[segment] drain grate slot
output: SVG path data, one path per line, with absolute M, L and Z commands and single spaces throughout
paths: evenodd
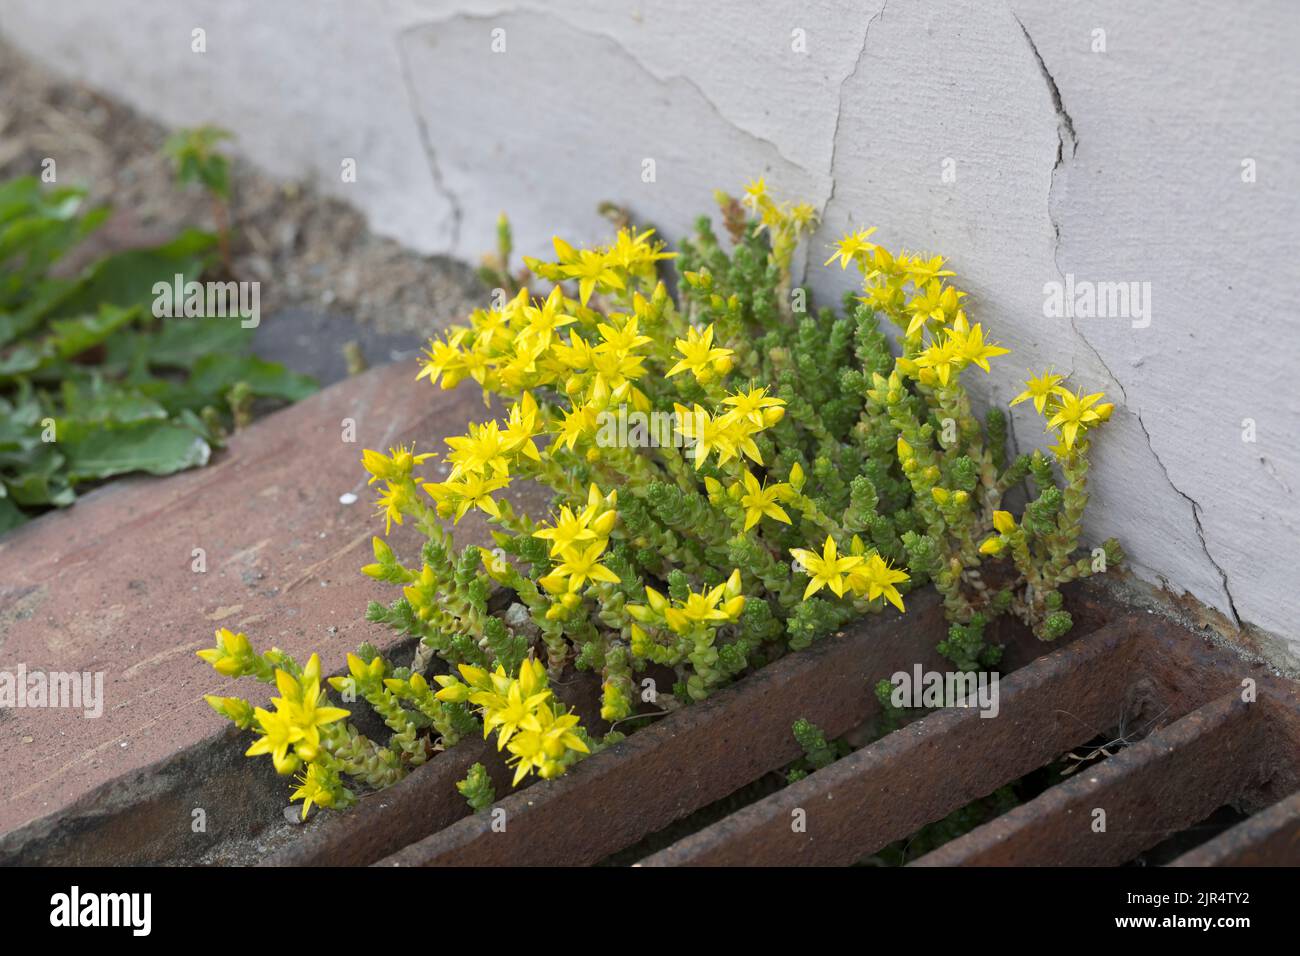
M 1297 792 L 1174 860 L 1170 866 L 1274 866 L 1295 865 L 1300 859 L 1300 792 Z
M 1091 736 L 1121 708 L 1127 679 L 1135 662 L 1136 619 L 1128 617 L 1104 627 L 1005 678 L 1000 684 L 1000 712 L 996 718 L 984 718 L 974 709 L 948 709 L 926 717 L 642 861 L 644 865 L 848 865 L 1020 777 Z
M 668 716 L 544 785 L 509 789 L 500 755 L 482 741 L 466 741 L 346 815 L 329 816 L 306 828 L 299 841 L 263 861 L 270 864 L 481 865 L 582 865 L 636 857 L 638 843 L 655 834 L 674 841 L 637 865 L 845 865 L 857 862 L 1046 766 L 1092 740 L 1087 760 L 1061 782 L 917 859 L 911 865 L 1122 864 L 1182 833 L 1158 855 L 1179 865 L 1300 862 L 1300 702 L 1296 686 L 1213 646 L 1174 624 L 1085 596 L 1078 636 L 1048 653 L 1027 634 L 1009 634 L 996 718 L 982 717 L 977 707 L 938 709 L 799 781 L 741 806 L 801 753 L 789 729 L 797 718 L 809 719 L 834 739 L 880 713 L 871 685 L 896 671 L 947 669 L 934 647 L 945 620 L 937 594 L 916 594 L 905 618 L 874 619 L 760 670 L 703 702 Z M 486 765 L 504 796 L 489 813 L 471 815 L 452 785 L 478 760 Z M 1258 813 L 1187 852 L 1188 829 L 1222 808 Z M 1096 808 L 1105 810 L 1105 832 L 1094 831 Z M 1258 684 L 1257 703 L 1241 689 Z
M 598 758 L 586 761 L 547 786 L 509 795 L 493 806 L 505 810 L 505 831 L 494 830 L 491 814 L 470 816 L 382 860 L 381 865 L 570 865 L 595 863 L 790 762 L 800 753 L 789 729 L 795 719 L 806 717 L 837 737 L 878 712 L 878 701 L 865 690 L 868 681 L 921 661 L 939 666 L 933 635 L 942 627 L 943 611 L 936 595 L 919 596 L 906 617 L 879 620 L 778 661 L 708 699 L 633 735 Z
M 1046 865 L 1056 863 L 1099 865 L 1119 865 L 1261 784 L 1266 776 L 1266 756 L 1271 750 L 1260 728 L 1259 709 L 1242 702 L 1239 695 L 1224 695 L 1115 754 L 1094 768 L 1086 769 L 1038 797 L 923 857 L 913 865 Z
M 643 865 L 842 865 L 852 863 L 1018 778 L 1097 733 L 1123 740 L 1105 760 L 1085 765 L 1066 781 L 922 857 L 911 865 L 1120 865 L 1227 805 L 1259 807 L 1268 794 L 1294 792 L 1300 760 L 1296 729 L 1300 714 L 1294 685 L 1267 675 L 1169 625 L 1136 615 L 1119 620 L 1017 671 L 1002 682 L 1001 713 L 989 721 L 970 710 L 939 711 L 644 859 Z M 1226 865 L 1239 860 L 1297 863 L 1300 858 L 1300 795 L 1292 795 L 1179 858 L 1181 865 Z M 1242 691 L 1258 684 L 1258 702 Z

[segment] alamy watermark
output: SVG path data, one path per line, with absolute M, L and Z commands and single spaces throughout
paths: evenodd
M 1073 273 L 1065 273 L 1064 282 L 1052 279 L 1043 285 L 1044 300 L 1043 313 L 1046 318 L 1123 318 L 1131 320 L 1132 327 L 1138 329 L 1147 328 L 1151 323 L 1152 290 L 1150 281 L 1118 281 L 1100 282 L 1089 280 L 1077 280 Z
M 242 328 L 256 328 L 260 322 L 260 283 L 256 281 L 186 281 L 184 275 L 177 273 L 171 282 L 159 281 L 151 288 L 154 296 L 152 315 L 157 318 L 190 318 L 239 317 Z
M 643 412 L 629 409 L 627 405 L 619 405 L 617 409 L 602 411 L 596 416 L 597 428 L 595 440 L 598 447 L 641 448 L 674 447 L 688 449 L 687 457 L 691 457 L 699 437 L 703 432 L 709 416 L 703 412 L 691 412 L 682 421 L 675 412 L 659 411 Z
M 0 709 L 41 708 L 81 709 L 85 718 L 99 718 L 103 712 L 103 672 L 57 672 L 29 671 L 24 663 L 14 671 L 0 670 Z
M 151 931 L 151 892 L 98 893 L 83 892 L 74 884 L 67 893 L 57 893 L 51 896 L 50 924 L 54 927 L 66 928 L 89 927 L 129 927 L 135 937 L 148 936 Z
M 953 671 L 948 672 L 924 671 L 920 664 L 915 664 L 912 672 L 899 671 L 891 675 L 889 682 L 892 686 L 891 704 L 900 708 L 979 708 L 981 718 L 993 718 L 999 714 L 999 676 L 997 672 Z

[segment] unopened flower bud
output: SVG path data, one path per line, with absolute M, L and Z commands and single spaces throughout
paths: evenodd
M 796 461 L 793 465 L 789 475 L 788 482 L 795 491 L 801 492 L 805 482 L 805 473 L 800 463 Z

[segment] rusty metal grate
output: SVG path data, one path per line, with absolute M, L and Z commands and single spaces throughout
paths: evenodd
M 973 709 L 940 710 L 643 858 L 640 866 L 851 864 L 1125 722 L 1143 724 L 1142 738 L 1012 810 L 917 859 L 916 865 L 1121 864 L 1228 804 L 1259 813 L 1175 860 L 1178 865 L 1300 863 L 1300 694 L 1295 686 L 1158 616 L 1127 611 L 1087 591 L 1076 598 L 1079 637 L 1041 657 L 1042 645 L 1009 632 L 998 718 L 982 719 Z M 706 701 L 664 719 L 546 785 L 510 792 L 497 782 L 507 826 L 498 832 L 488 814 L 470 816 L 451 785 L 488 752 L 479 741 L 455 748 L 349 814 L 324 818 L 292 845 L 265 859 L 265 864 L 492 865 L 597 864 L 787 764 L 799 755 L 790 724 L 803 716 L 838 737 L 879 711 L 868 683 L 914 665 L 943 669 L 934 647 L 944 616 L 935 595 L 916 595 L 906 617 L 875 621 L 777 662 Z M 1106 810 L 1105 832 L 1094 832 L 1094 809 Z M 1255 682 L 1256 701 L 1242 700 L 1246 679 Z M 794 812 L 803 810 L 804 828 L 792 827 Z

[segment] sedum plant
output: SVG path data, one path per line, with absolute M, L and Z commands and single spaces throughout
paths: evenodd
M 224 697 L 213 706 L 264 735 L 249 753 L 294 753 L 278 770 L 299 770 L 318 804 L 344 806 L 350 766 L 382 768 L 385 782 L 453 743 L 478 721 L 515 769 L 516 785 L 531 773 L 552 778 L 618 734 L 595 737 L 554 698 L 550 683 L 571 668 L 599 675 L 601 720 L 613 724 L 635 718 L 641 702 L 667 710 L 705 697 L 738 676 L 889 605 L 904 612 L 907 592 L 931 581 L 942 595 L 953 628 L 942 648 L 962 668 L 992 663 L 999 651 L 984 640 L 985 626 L 996 615 L 1014 614 L 1047 641 L 1070 629 L 1059 588 L 1106 565 L 1077 557 L 1092 431 L 1111 414 L 1100 396 L 1069 392 L 1055 374 L 1031 379 L 1021 400 L 1032 400 L 1058 438 L 1050 453 L 1007 457 L 1007 417 L 997 408 L 978 419 L 962 377 L 1007 353 L 970 320 L 942 257 L 891 251 L 871 240 L 873 229 L 844 236 L 825 265 L 860 271 L 862 293 L 846 296 L 843 312 L 809 308 L 807 291 L 792 282 L 791 259 L 815 221 L 810 206 L 776 202 L 759 179 L 739 199 L 717 194 L 726 242 L 703 217 L 678 252 L 668 252 L 652 231 L 623 226 L 608 245 L 580 250 L 556 237 L 552 260 L 529 259 L 512 275 L 509 226 L 503 221 L 484 275 L 499 283 L 493 302 L 430 343 L 419 376 L 444 389 L 473 384 L 502 412 L 447 440 L 442 453 L 404 446 L 363 453 L 386 537 L 394 524 L 414 526 L 426 541 L 418 554 L 399 557 L 381 536 L 363 573 L 400 591 L 389 605 L 372 603 L 366 617 L 419 642 L 411 668 L 394 668 L 373 652 L 350 659 L 349 674 L 330 683 L 360 692 L 394 733 L 387 746 L 376 746 L 342 721 L 316 745 L 307 716 L 280 718 Z M 554 492 L 549 514 L 517 512 L 507 491 L 522 482 L 538 482 Z M 491 524 L 494 548 L 457 547 L 453 528 L 473 510 Z M 262 660 L 246 649 L 235 672 L 280 681 L 279 651 Z M 1033 490 L 1019 520 L 1004 506 L 1009 492 L 1029 480 Z M 490 799 L 480 772 L 459 788 L 478 810 Z M 222 640 L 208 655 L 219 669 L 229 658 Z M 676 270 L 676 295 L 660 273 L 670 259 Z M 1108 541 L 1102 556 L 1118 561 L 1118 546 Z

